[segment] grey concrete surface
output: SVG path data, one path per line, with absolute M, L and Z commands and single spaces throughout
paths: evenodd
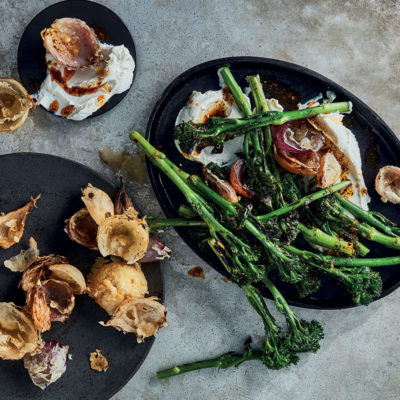
M 124 1 L 100 0 L 121 16 L 129 28 L 136 42 L 138 59 L 137 77 L 134 86 L 124 101 L 116 108 L 103 116 L 78 123 L 68 122 L 52 116 L 40 108 L 32 112 L 26 124 L 16 132 L 0 135 L 0 153 L 27 151 L 51 153 L 79 161 L 112 178 L 112 173 L 101 164 L 98 154 L 100 148 L 109 147 L 116 151 L 137 151 L 127 138 L 132 127 L 143 131 L 152 107 L 170 81 L 186 69 L 204 61 L 225 56 L 244 55 L 263 56 L 285 60 L 306 66 L 338 82 L 358 96 L 379 113 L 395 132 L 400 132 L 400 63 L 400 5 L 396 0 L 320 1 L 255 0 L 187 1 L 147 0 Z M 286 370 L 268 371 L 255 361 L 227 371 L 204 370 L 160 382 L 155 377 L 155 371 L 177 362 L 186 362 L 240 348 L 244 339 L 249 336 L 261 339 L 262 327 L 241 291 L 234 284 L 222 282 L 219 275 L 193 254 L 172 230 L 164 238 L 175 252 L 171 260 L 164 262 L 166 304 L 169 310 L 169 326 L 161 331 L 147 359 L 135 377 L 112 400 L 204 399 L 305 400 L 394 400 L 400 398 L 399 306 L 400 290 L 368 307 L 336 311 L 296 310 L 302 318 L 319 320 L 324 324 L 326 336 L 317 355 L 303 355 L 299 364 Z M 16 63 L 18 41 L 26 24 L 51 1 L 0 1 L 1 28 L 0 43 L 0 75 L 18 78 Z M 130 184 L 136 203 L 143 212 L 154 215 L 162 214 L 149 185 Z M 206 276 L 205 280 L 189 277 L 186 271 L 194 265 L 203 266 Z

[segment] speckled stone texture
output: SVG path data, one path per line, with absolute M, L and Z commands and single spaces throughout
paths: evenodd
M 119 14 L 128 26 L 136 42 L 138 67 L 136 80 L 131 91 L 120 105 L 103 116 L 77 123 L 62 120 L 51 115 L 40 108 L 32 112 L 26 124 L 16 132 L 0 134 L 1 153 L 31 151 L 55 154 L 81 162 L 114 179 L 111 172 L 100 163 L 98 149 L 109 147 L 113 150 L 135 152 L 136 148 L 129 141 L 128 134 L 134 128 L 143 132 L 152 107 L 170 81 L 186 69 L 204 61 L 227 56 L 253 55 L 280 59 L 304 65 L 334 80 L 358 96 L 376 111 L 396 133 L 400 131 L 400 23 L 400 4 L 394 0 L 324 1 L 248 0 L 222 1 L 102 0 L 101 2 Z M 394 400 L 400 398 L 399 378 L 400 374 L 399 320 L 400 290 L 369 306 L 339 311 L 295 310 L 303 318 L 320 320 L 324 325 L 326 336 L 318 353 L 302 356 L 298 365 L 279 371 L 269 371 L 256 362 L 249 362 L 236 369 L 223 371 L 205 370 L 162 381 L 156 380 L 155 371 L 178 362 L 187 362 L 242 348 L 243 341 L 249 336 L 262 340 L 262 326 L 240 289 L 233 284 L 222 281 L 220 276 L 191 252 L 173 230 L 165 234 L 165 240 L 174 251 L 174 256 L 163 264 L 169 323 L 160 333 L 148 357 L 134 378 L 112 400 L 202 399 L 307 400 Z M 11 76 L 18 79 L 16 59 L 19 38 L 28 22 L 52 1 L 0 1 L 1 28 L 0 43 L 0 76 Z M 162 215 L 150 185 L 129 184 L 136 203 L 143 213 Z M 188 269 L 196 265 L 203 266 L 206 276 L 205 280 L 188 276 Z

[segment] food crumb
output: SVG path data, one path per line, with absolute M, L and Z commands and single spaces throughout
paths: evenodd
M 68 358 L 69 360 L 73 360 L 73 358 L 72 354 L 68 354 Z
M 101 354 L 101 350 L 97 349 L 95 350 L 97 351 L 90 353 L 90 359 L 89 357 L 91 368 L 92 369 L 96 371 L 102 371 L 106 372 L 108 369 L 108 362 L 106 358 Z
M 188 275 L 193 276 L 191 277 L 196 277 L 200 278 L 205 279 L 205 275 L 203 270 L 202 267 L 198 266 L 195 266 L 188 271 Z
M 221 280 L 225 282 L 230 282 L 228 281 L 230 280 L 225 277 L 221 277 Z

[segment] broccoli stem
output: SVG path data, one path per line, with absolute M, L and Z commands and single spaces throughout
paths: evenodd
M 235 100 L 235 101 L 239 108 L 245 116 L 250 116 L 252 113 L 252 111 L 248 100 L 237 83 L 231 72 L 228 67 L 224 67 L 219 70 L 220 74 L 224 80 L 225 84 L 228 86 Z
M 379 258 L 358 258 L 336 257 L 333 256 L 316 254 L 310 251 L 305 250 L 301 250 L 291 245 L 282 244 L 282 247 L 294 254 L 299 256 L 305 260 L 310 261 L 321 262 L 335 266 L 339 266 L 356 267 L 361 266 L 376 267 L 396 265 L 400 265 L 400 256 L 385 257 Z
M 253 129 L 260 128 L 270 125 L 281 125 L 287 122 L 305 118 L 312 118 L 319 114 L 339 112 L 348 112 L 350 108 L 348 102 L 338 102 L 334 103 L 325 103 L 321 105 L 304 109 L 283 112 L 277 111 L 269 111 L 264 113 L 251 115 L 241 119 L 236 119 L 217 117 L 211 117 L 209 127 L 207 128 L 208 123 L 204 124 L 191 124 L 200 139 L 215 138 L 224 133 L 229 132 L 230 138 L 242 135 L 248 131 Z M 181 123 L 174 128 L 180 127 Z
M 346 254 L 351 256 L 354 255 L 354 251 L 353 244 L 337 237 L 329 235 L 319 229 L 315 227 L 309 228 L 300 222 L 299 221 L 298 226 L 299 230 L 303 235 L 306 240 L 320 246 Z
M 232 215 L 237 215 L 237 211 L 235 207 L 232 203 L 220 196 L 209 187 L 203 181 L 200 177 L 196 175 L 192 175 L 187 173 L 173 163 L 168 159 L 164 156 L 164 161 L 175 173 L 179 177 L 190 186 L 196 190 L 207 199 L 212 201 L 215 204 L 222 210 L 226 211 Z
M 290 204 L 286 205 L 267 214 L 255 217 L 260 221 L 267 220 L 284 214 L 293 211 L 298 208 L 309 204 L 312 202 L 322 198 L 342 189 L 350 185 L 352 183 L 349 181 L 343 181 L 330 187 L 307 195 L 300 199 Z
M 207 225 L 204 221 L 199 219 L 177 218 L 158 218 L 146 217 L 146 221 L 149 227 L 150 231 L 157 232 L 161 231 L 165 228 L 172 227 L 207 227 Z
M 384 233 L 390 236 L 398 236 L 400 233 L 400 227 L 394 226 L 394 224 L 385 217 L 375 212 L 371 211 L 366 211 L 352 202 L 337 193 L 335 195 L 336 199 L 340 202 L 342 206 L 350 212 L 356 217 L 362 220 L 379 229 Z
M 157 372 L 157 376 L 159 379 L 163 379 L 192 371 L 197 370 L 208 368 L 214 368 L 225 369 L 233 366 L 237 367 L 245 361 L 256 360 L 261 360 L 262 355 L 262 351 L 253 351 L 250 347 L 244 353 L 240 354 L 230 353 L 232 352 L 225 353 L 215 358 L 185 364 L 160 371 Z

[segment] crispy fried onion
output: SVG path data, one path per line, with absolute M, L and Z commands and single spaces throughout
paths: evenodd
M 44 332 L 50 329 L 51 323 L 55 321 L 66 322 L 68 319 L 75 305 L 75 299 L 72 288 L 65 282 L 53 279 L 49 279 L 39 283 L 27 293 L 27 301 L 26 310 L 32 317 L 36 329 L 41 332 Z
M 69 347 L 68 345 L 63 346 L 55 341 L 50 342 L 46 342 L 40 345 L 33 353 L 27 354 L 24 357 L 24 367 L 27 369 L 31 379 L 34 384 L 43 390 L 52 383 L 59 379 L 63 375 L 66 370 L 66 360 Z
M 81 245 L 97 251 L 97 243 L 96 239 L 98 226 L 91 216 L 86 207 L 77 212 L 70 218 L 65 221 L 66 222 L 65 231 L 72 240 Z
M 111 326 L 126 333 L 135 333 L 137 337 L 137 341 L 140 343 L 146 338 L 157 334 L 159 328 L 165 327 L 167 323 L 166 319 L 167 309 L 159 302 L 158 302 L 156 297 L 152 297 L 148 298 L 130 298 L 121 303 L 110 320 L 104 326 Z
M 81 190 L 83 195 L 81 198 L 85 205 L 90 215 L 98 226 L 108 218 L 114 216 L 114 205 L 111 199 L 108 194 L 101 190 L 93 186 L 89 183 L 86 187 Z
M 31 197 L 29 202 L 24 206 L 16 210 L 4 215 L 0 215 L 0 247 L 6 249 L 19 242 L 23 234 L 27 217 L 31 212 L 35 206 L 38 199 L 39 199 L 40 195 L 35 198 Z
M 129 264 L 133 264 L 142 258 L 145 254 L 147 250 L 149 241 L 149 234 L 148 227 L 144 219 L 133 218 L 125 214 L 108 218 L 99 226 L 98 230 L 97 239 L 98 249 L 103 257 L 110 255 L 121 257 Z
M 17 360 L 23 358 L 25 354 L 32 352 L 36 347 L 38 343 L 38 336 L 34 326 L 30 318 L 13 303 L 0 302 L 0 357 L 6 360 Z
M 375 180 L 375 188 L 379 195 L 380 195 L 383 202 L 387 202 L 388 201 L 394 204 L 400 204 L 400 168 L 393 166 L 385 166 L 379 170 Z
M 133 296 L 141 297 L 148 293 L 147 281 L 141 269 L 139 264 L 128 265 L 122 259 L 117 259 L 112 262 L 108 262 L 102 258 L 98 258 L 92 268 L 88 277 L 88 288 L 89 294 L 108 314 L 112 315 L 120 304 L 125 300 Z
M 14 256 L 9 259 L 4 261 L 4 265 L 12 271 L 15 272 L 22 272 L 26 270 L 31 264 L 39 258 L 39 251 L 37 245 L 37 243 L 32 236 L 29 240 L 30 247 L 26 250 L 22 250 L 18 255 Z
M 99 61 L 98 53 L 99 49 L 99 42 L 94 32 L 84 21 L 74 18 L 62 18 L 54 21 L 49 28 L 42 30 L 41 34 L 45 48 L 54 58 L 58 64 L 62 65 L 71 69 L 76 69 L 93 64 Z

